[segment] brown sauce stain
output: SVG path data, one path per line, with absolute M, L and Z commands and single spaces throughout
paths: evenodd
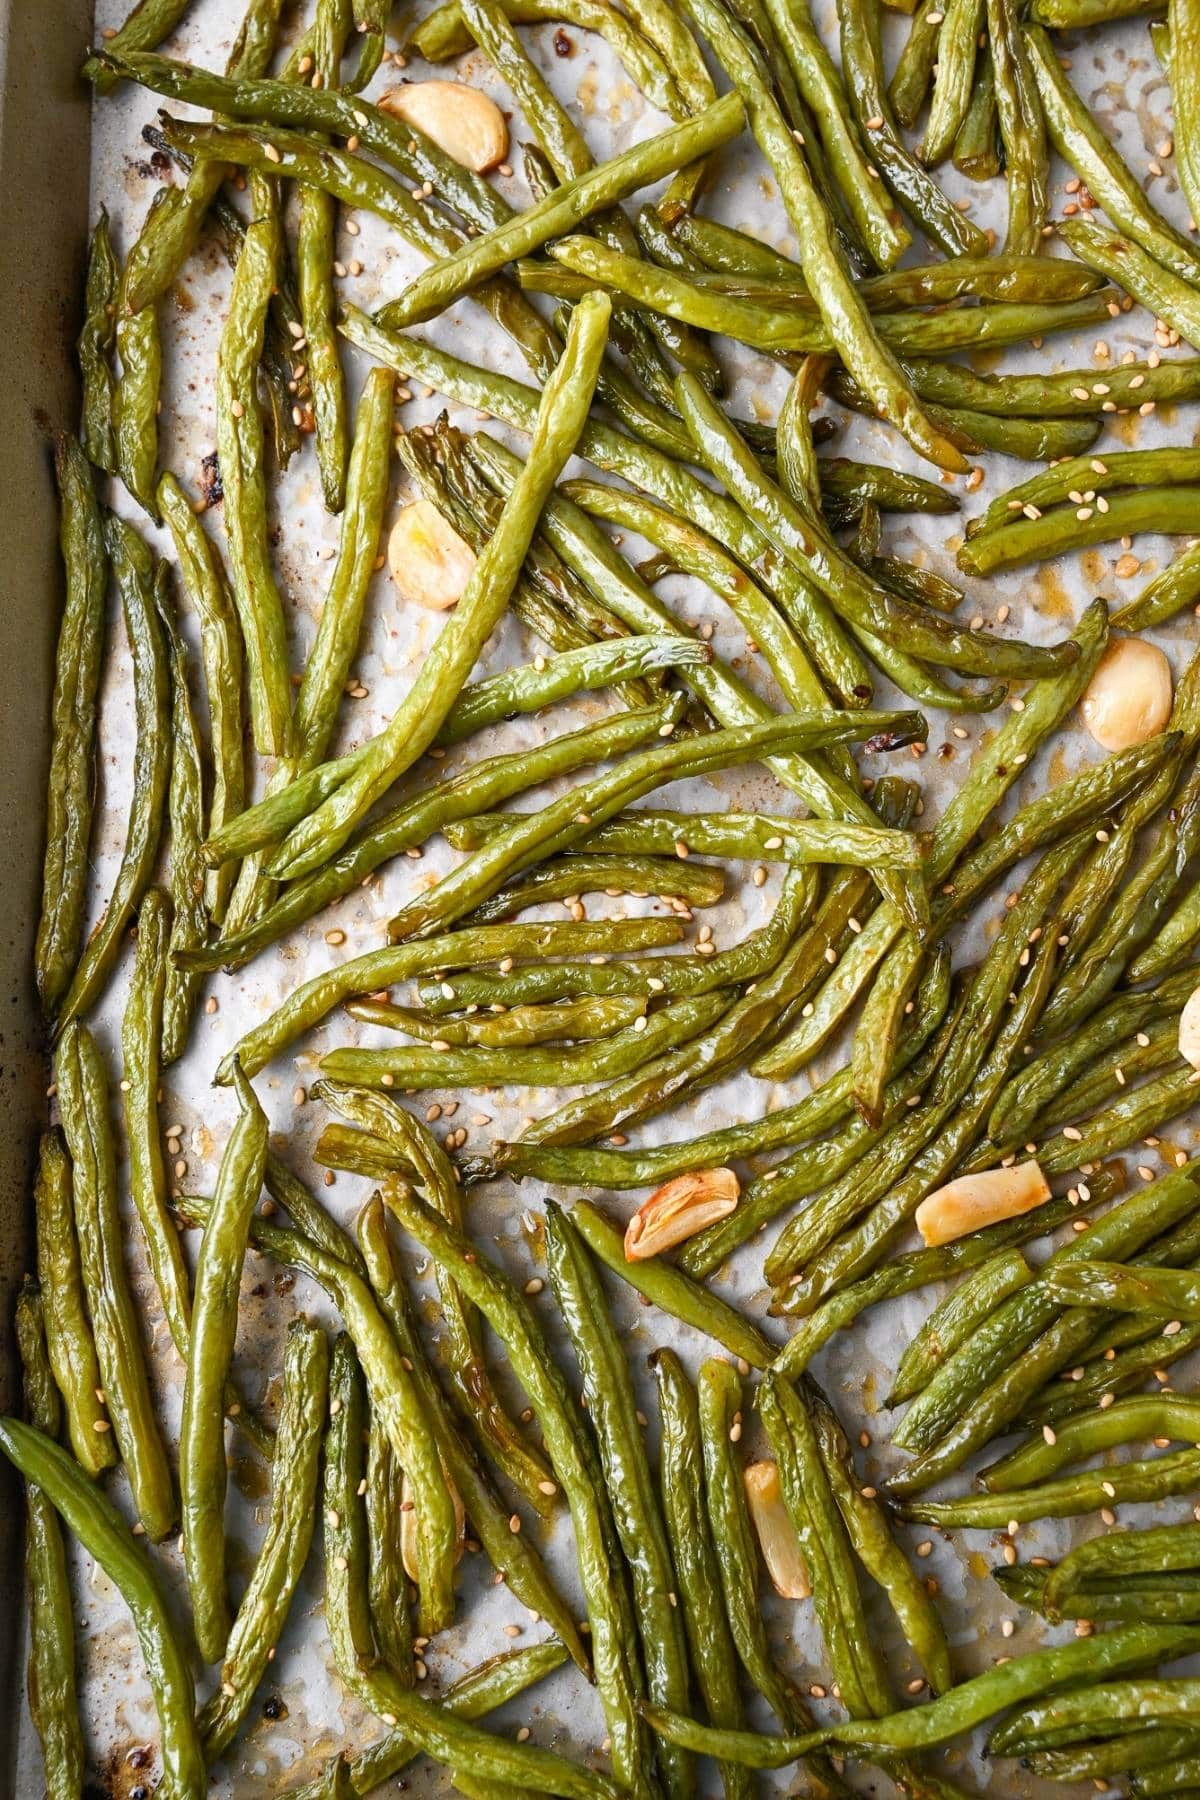
M 1031 582 L 1033 602 L 1036 610 L 1044 618 L 1056 621 L 1072 621 L 1074 612 L 1073 604 L 1061 577 L 1053 565 L 1047 565 L 1037 570 Z

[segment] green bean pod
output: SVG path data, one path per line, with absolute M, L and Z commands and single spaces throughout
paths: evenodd
M 1058 222 L 1056 232 L 1081 261 L 1118 284 L 1126 293 L 1160 317 L 1194 347 L 1200 345 L 1200 313 L 1194 287 L 1155 260 L 1130 238 L 1113 231 L 1105 231 L 1089 219 L 1071 219 Z
M 233 591 L 244 642 L 254 744 L 260 755 L 286 755 L 291 741 L 287 635 L 269 549 L 263 430 L 255 389 L 268 305 L 277 277 L 280 249 L 278 221 L 259 217 L 248 227 L 236 268 L 229 308 L 218 351 L 216 391 L 217 446 L 225 497 L 223 507 Z
M 133 665 L 136 742 L 129 821 L 121 862 L 104 915 L 81 955 L 59 1012 L 60 1026 L 86 1014 L 97 1000 L 119 954 L 123 932 L 151 878 L 159 845 L 169 778 L 170 740 L 168 717 L 168 659 L 155 599 L 153 568 L 149 551 L 131 527 L 111 515 L 104 530 L 120 592 Z
M 201 1711 L 198 1721 L 207 1760 L 219 1760 L 243 1722 L 284 1628 L 293 1598 L 306 1563 L 316 1520 L 319 1458 L 327 1405 L 329 1354 L 325 1332 L 301 1317 L 290 1324 L 284 1354 L 282 1390 L 266 1530 L 249 1582 L 229 1632 L 221 1666 L 220 1685 Z
M 204 834 L 210 836 L 243 810 L 246 788 L 242 709 L 243 648 L 237 614 L 218 555 L 175 476 L 166 471 L 159 481 L 158 504 L 164 521 L 170 531 L 185 590 L 199 618 L 201 654 L 205 675 L 211 780 Z M 207 873 L 204 898 L 210 915 L 218 924 L 223 917 L 236 870 L 223 868 Z
M 922 1392 L 945 1362 L 1001 1304 L 1033 1278 L 1031 1269 L 1019 1250 L 1007 1247 L 972 1272 L 966 1279 L 958 1284 L 929 1316 L 903 1351 L 886 1402 L 894 1407 Z
M 142 1323 L 130 1289 L 124 1263 L 123 1230 L 119 1212 L 116 1156 L 109 1110 L 106 1069 L 99 1049 L 87 1028 L 73 1023 L 60 1037 L 55 1064 L 60 1114 L 72 1164 L 74 1210 L 83 1278 L 106 1405 L 140 1518 L 151 1539 L 159 1542 L 173 1530 L 178 1513 L 163 1441 L 152 1401 L 141 1334 Z
M 210 1219 L 204 1231 L 197 1263 L 180 1436 L 180 1485 L 184 1526 L 184 1552 L 197 1641 L 205 1661 L 216 1662 L 224 1653 L 231 1623 L 226 1590 L 224 1511 L 226 1472 L 222 1396 L 231 1361 L 237 1322 L 238 1296 L 250 1219 L 261 1192 L 267 1149 L 267 1119 L 240 1067 L 234 1067 L 234 1084 L 238 1093 L 239 1115 L 223 1152 Z
M 51 734 L 46 806 L 46 844 L 41 903 L 34 954 L 34 972 L 43 1009 L 52 1014 L 65 995 L 75 971 L 83 928 L 96 774 L 96 728 L 98 689 L 103 656 L 108 567 L 103 524 L 86 458 L 75 439 L 62 434 L 55 439 L 55 460 L 60 502 L 59 544 L 66 578 L 51 704 Z
M 326 510 L 340 513 L 345 499 L 349 432 L 347 427 L 345 385 L 339 359 L 335 326 L 334 266 L 337 224 L 336 201 L 325 191 L 305 185 L 300 188 L 296 254 L 298 296 L 305 343 L 305 358 L 312 395 L 317 458 Z M 340 87 L 340 66 L 350 23 L 349 9 L 336 0 L 317 8 L 314 24 L 311 62 L 323 89 Z
M 162 347 L 157 317 L 152 307 L 130 316 L 120 316 L 116 326 L 116 348 L 122 369 L 113 389 L 111 413 L 116 469 L 130 494 L 157 521 L 156 493 L 158 454 L 157 412 L 162 370 Z
M 85 454 L 94 466 L 110 474 L 116 471 L 116 457 L 112 429 L 113 380 L 110 359 L 115 340 L 117 295 L 120 271 L 112 248 L 107 211 L 102 206 L 90 241 L 85 293 L 84 318 L 76 346 L 83 390 L 82 399 L 80 437 Z
M 205 898 L 206 871 L 200 848 L 204 833 L 202 749 L 190 694 L 185 646 L 171 610 L 163 579 L 158 584 L 159 614 L 167 634 L 172 678 L 171 721 L 171 762 L 167 800 L 169 835 L 169 875 L 172 904 L 172 920 L 162 1010 L 162 1061 L 166 1065 L 178 1059 L 187 1046 L 202 977 L 175 960 L 180 953 L 201 946 L 208 937 L 209 919 Z M 158 573 L 165 576 L 165 565 L 160 564 Z
M 1004 153 L 1008 201 L 1007 250 L 1031 255 L 1041 247 L 1048 205 L 1049 159 L 1040 93 L 1016 8 L 1006 0 L 985 0 L 985 20 L 996 95 L 999 132 Z
M 34 1212 L 42 1312 L 49 1359 L 62 1400 L 72 1451 L 87 1475 L 94 1477 L 117 1461 L 86 1302 L 79 1244 L 72 1207 L 72 1171 L 61 1128 L 52 1128 L 41 1135 L 34 1186 Z
M 65 1550 L 59 1520 L 52 1503 L 36 1484 L 26 1485 L 24 1570 L 30 1617 L 27 1683 L 30 1712 L 41 1743 L 47 1800 L 81 1800 L 86 1755 L 78 1708 L 73 1608 Z M 41 1298 L 37 1285 L 28 1278 L 16 1302 L 15 1331 L 22 1366 L 24 1402 L 29 1423 L 51 1441 L 59 1435 L 62 1407 L 47 1351 Z
M 949 155 L 968 111 L 973 88 L 978 41 L 984 25 L 985 9 L 984 0 L 947 0 L 936 43 L 936 60 L 932 70 L 933 88 L 928 119 L 919 153 L 926 166 L 939 164 Z
M 208 1778 L 194 1715 L 194 1693 L 188 1655 L 179 1637 L 157 1575 L 144 1550 L 131 1537 L 126 1521 L 66 1452 L 39 1431 L 10 1417 L 0 1422 L 0 1447 L 19 1472 L 46 1497 L 87 1552 L 97 1561 L 129 1607 L 145 1663 L 159 1722 L 159 1748 L 165 1784 L 174 1800 L 203 1800 L 208 1790 Z

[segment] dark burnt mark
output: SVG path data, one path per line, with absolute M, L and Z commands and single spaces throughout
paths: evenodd
M 200 482 L 201 490 L 207 504 L 211 506 L 219 504 L 223 501 L 224 495 L 218 455 L 215 449 L 202 457 Z
M 561 27 L 555 30 L 553 44 L 556 55 L 564 59 L 573 56 L 576 48 L 575 43 Z

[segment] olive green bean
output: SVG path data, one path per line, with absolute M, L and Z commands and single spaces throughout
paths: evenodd
M 112 429 L 113 379 L 110 360 L 115 341 L 116 310 L 119 270 L 112 247 L 107 210 L 101 207 L 90 241 L 85 294 L 84 317 L 76 347 L 82 383 L 82 396 L 80 437 L 85 454 L 94 466 L 110 474 L 116 471 L 116 460 Z
M 248 1584 L 231 1627 L 222 1660 L 220 1685 L 200 1713 L 199 1722 L 206 1757 L 214 1761 L 224 1753 L 242 1724 L 280 1636 L 308 1556 L 317 1513 L 318 1462 L 327 1409 L 328 1347 L 325 1332 L 301 1317 L 289 1325 L 284 1355 L 277 1443 L 265 1535 Z
M 984 0 L 947 0 L 936 43 L 936 61 L 932 70 L 933 87 L 928 118 L 919 154 L 926 166 L 939 164 L 949 155 L 968 111 L 974 82 L 977 49 L 985 18 Z
M 887 1398 L 888 1406 L 896 1406 L 922 1392 L 950 1356 L 974 1334 L 1004 1301 L 1032 1280 L 1032 1272 L 1024 1256 L 1016 1248 L 1005 1248 L 980 1266 L 954 1288 L 929 1316 L 903 1352 Z
M 84 1289 L 93 1332 L 104 1401 L 139 1516 L 150 1538 L 161 1542 L 176 1525 L 178 1513 L 166 1454 L 150 1391 L 141 1324 L 124 1265 L 124 1236 L 119 1212 L 116 1155 L 110 1116 L 106 1068 L 99 1048 L 87 1028 L 74 1022 L 61 1034 L 55 1064 L 60 1115 L 72 1165 L 72 1191 Z
M 72 1173 L 62 1130 L 56 1127 L 41 1134 L 34 1185 L 34 1210 L 41 1303 L 49 1360 L 62 1401 L 71 1447 L 85 1473 L 94 1477 L 117 1462 L 103 1391 L 95 1345 L 87 1312 L 79 1243 L 72 1208 Z
M 73 1609 L 66 1556 L 58 1517 L 50 1500 L 35 1483 L 26 1484 L 24 1571 L 29 1612 L 29 1653 L 27 1683 L 30 1714 L 41 1743 L 47 1800 L 81 1800 L 86 1754 L 78 1709 Z M 21 1360 L 25 1409 L 29 1423 L 49 1440 L 57 1439 L 61 1422 L 61 1404 L 47 1352 L 41 1298 L 36 1284 L 27 1278 L 16 1303 L 15 1332 Z
M 996 95 L 998 127 L 1004 155 L 1008 201 L 1008 221 L 1005 249 L 1031 255 L 1041 247 L 1049 197 L 1049 155 L 1039 87 L 1016 9 L 1006 0 L 985 0 L 985 21 Z
M 162 347 L 156 315 L 150 307 L 140 313 L 118 317 L 115 334 L 116 348 L 121 367 L 112 395 L 111 419 L 117 471 L 130 494 L 153 518 L 157 519 L 156 491 L 158 454 L 157 412 L 162 364 Z
M 1197 307 L 1194 288 L 1148 254 L 1136 242 L 1116 231 L 1106 231 L 1087 218 L 1060 221 L 1055 228 L 1072 253 L 1088 266 L 1111 279 L 1194 346 L 1200 343 L 1200 311 Z
M 59 542 L 65 580 L 51 707 L 51 731 L 46 806 L 46 841 L 40 911 L 34 954 L 34 973 L 43 1009 L 54 1013 L 68 989 L 77 964 L 83 928 L 97 761 L 96 730 L 98 687 L 103 656 L 108 566 L 103 525 L 87 460 L 76 440 L 62 433 L 54 441 L 60 509 Z

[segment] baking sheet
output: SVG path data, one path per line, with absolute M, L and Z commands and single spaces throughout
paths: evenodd
M 420 861 L 402 859 L 237 975 L 212 977 L 187 1056 L 164 1074 L 162 1124 L 183 1127 L 182 1188 L 209 1192 L 235 1109 L 231 1094 L 210 1085 L 215 1062 L 236 1037 L 318 969 L 378 946 L 398 904 L 457 860 L 438 839 Z M 322 1615 L 319 1544 L 248 1728 L 215 1772 L 215 1795 L 256 1796 L 313 1775 L 334 1749 L 368 1743 L 377 1733 L 332 1674 Z M 128 1796 L 145 1777 L 144 1750 L 156 1731 L 129 1618 L 103 1575 L 78 1556 L 85 1711 L 105 1791 Z M 217 244 L 207 238 L 162 309 L 166 347 L 161 458 L 194 491 L 214 439 L 212 367 L 231 276 Z M 1074 49 L 1073 81 L 1139 171 L 1171 134 L 1169 94 L 1140 20 Z M 902 1346 L 938 1296 L 927 1291 L 871 1313 L 816 1363 L 852 1436 L 864 1431 L 863 1480 L 887 1473 L 889 1418 L 878 1406 Z M 1008 631 L 1040 641 L 1059 637 L 1093 595 L 1125 600 L 1171 553 L 1167 541 L 1140 539 L 1134 580 L 1115 577 L 1116 545 L 1051 568 L 1008 573 L 976 586 L 983 617 L 1009 604 Z M 959 1671 L 969 1674 L 1040 1640 L 1028 1620 L 1006 1641 L 999 1624 L 1015 1614 L 986 1575 L 998 1557 L 992 1533 L 962 1532 L 952 1540 L 902 1526 L 911 1547 L 929 1538 Z M 663 125 L 598 41 L 567 28 L 571 54 L 557 53 L 553 25 L 522 32 L 541 69 L 581 123 L 598 159 Z M 338 528 L 322 507 L 311 446 L 274 487 L 277 565 L 291 628 L 293 669 L 300 668 L 318 618 Z M 373 583 L 358 673 L 367 697 L 344 702 L 340 748 L 359 743 L 386 721 L 440 627 L 439 616 L 399 607 L 385 570 Z M 93 114 L 92 211 L 108 206 L 119 251 L 128 249 L 163 174 L 139 137 L 159 105 L 155 96 L 123 87 Z M 386 1038 L 337 1014 L 256 1080 L 285 1158 L 316 1186 L 323 1180 L 309 1156 L 323 1117 L 305 1095 L 321 1053 L 336 1044 Z M 435 1690 L 487 1656 L 543 1635 L 478 1556 L 464 1564 L 460 1621 L 433 1646 L 428 1661 Z M 282 1328 L 297 1307 L 334 1322 L 320 1290 L 250 1253 L 243 1287 L 238 1362 L 255 1398 L 268 1393 L 279 1369 Z M 123 838 L 133 744 L 128 659 L 119 631 L 104 679 L 102 769 L 92 907 L 108 894 Z M 785 1104 L 840 1061 L 837 1047 L 791 1084 L 728 1080 L 644 1128 L 637 1142 L 681 1138 Z M 540 1269 L 539 1185 L 498 1183 L 470 1193 L 471 1224 L 482 1242 L 522 1282 Z M 604 1736 L 595 1696 L 568 1670 L 494 1716 L 499 1728 L 530 1724 L 535 1741 L 583 1755 Z M 795 246 L 768 172 L 750 147 L 727 153 L 706 208 L 794 254 Z M 367 310 L 399 292 L 421 260 L 365 213 L 352 237 L 342 211 L 338 256 L 364 265 L 342 290 Z M 933 718 L 926 756 L 889 763 L 924 782 L 927 825 L 994 727 L 986 718 Z M 1105 367 L 1151 344 L 1147 315 L 1135 311 L 1101 333 L 1006 353 L 1005 368 Z M 644 1359 L 657 1344 L 674 1343 L 693 1370 L 713 1346 L 608 1282 L 651 1421 L 656 1416 Z M 419 1104 L 460 1102 L 439 1132 L 466 1124 L 471 1148 L 553 1107 L 553 1093 L 512 1091 L 424 1096 Z M 693 583 L 673 577 L 658 589 L 689 623 L 712 622 L 716 646 L 762 693 L 772 693 L 769 675 L 714 599 Z M 235 1441 L 229 1517 L 235 1583 L 251 1568 L 267 1502 L 262 1467 Z M 518 350 L 468 301 L 426 330 L 456 353 L 528 380 Z M 172 1437 L 177 1433 L 181 1373 L 133 1228 L 130 1257 Z M 798 803 L 759 770 L 670 790 L 670 805 L 797 809 Z M 242 10 L 236 0 L 199 0 L 168 49 L 222 68 Z M 886 548 L 953 575 L 961 518 L 887 518 Z M 785 379 L 767 359 L 725 343 L 734 413 L 773 419 Z M 782 1659 L 805 1681 L 828 1677 L 809 1609 L 763 1597 Z M 1161 408 L 1153 418 L 1117 418 L 1099 441 L 1102 449 L 1192 440 L 1200 413 Z M 768 913 L 778 885 L 736 887 L 697 919 L 730 945 Z M 488 751 L 537 742 L 610 709 L 610 697 L 592 694 L 547 716 L 498 727 Z M 841 431 L 836 450 L 928 473 L 892 430 L 855 418 Z M 1033 1795 L 1039 1788 L 1010 1763 L 995 1773 L 957 1747 L 931 1763 L 994 1795 Z M 526 136 L 511 98 L 482 56 L 463 57 L 457 71 L 513 112 L 513 176 L 495 180 L 517 205 L 527 202 L 518 153 Z M 1032 765 L 1013 804 L 1097 755 L 1090 742 L 1069 731 Z M 719 1278 L 720 1291 L 762 1319 L 761 1243 L 752 1243 Z M 951 169 L 938 174 L 978 221 L 1003 231 L 1003 182 L 976 189 Z M 93 1022 L 117 1082 L 128 957 Z M 982 489 L 964 497 L 964 517 L 1031 469 L 990 456 Z M 510 618 L 487 648 L 488 671 L 528 658 L 530 641 Z M 321 1197 L 348 1224 L 370 1185 L 341 1173 Z M 1024 1529 L 1020 1554 L 1058 1554 L 1073 1529 L 1068 1522 Z M 568 1528 L 547 1542 L 551 1564 L 565 1591 L 578 1595 Z M 41 1793 L 36 1743 L 26 1720 L 17 1781 L 20 1796 Z M 1178 672 L 1191 649 L 1197 622 L 1188 615 L 1161 635 Z M 1152 197 L 1178 225 L 1187 221 L 1168 158 Z M 449 1791 L 445 1774 L 423 1763 L 406 1773 L 406 1791 L 424 1797 Z M 589 917 L 662 909 L 660 904 L 589 897 Z M 433 419 L 444 403 L 420 390 L 401 416 L 408 425 Z M 166 1546 L 160 1560 L 176 1598 L 184 1592 L 178 1547 Z M 96 33 L 121 21 L 128 0 L 99 0 Z M 898 1687 L 916 1672 L 905 1646 L 890 1645 Z M 169 550 L 114 483 L 114 504 Z M 449 775 L 480 753 L 468 743 L 439 765 Z M 386 64 L 368 90 L 373 98 L 401 76 Z M 349 350 L 343 359 L 355 394 L 365 365 Z M 1173 1130 L 1163 1149 L 1198 1141 L 1192 1127 Z M 260 1714 L 267 1698 L 283 1700 L 285 1716 L 268 1722 Z M 763 1779 L 763 1791 L 792 1792 L 787 1773 Z M 832 6 L 820 5 L 817 22 L 834 43 Z M 465 430 L 484 428 L 474 414 L 449 409 Z M 1056 168 L 1053 212 L 1061 209 L 1064 171 Z M 204 521 L 223 548 L 220 512 Z M 397 464 L 392 508 L 407 495 Z M 195 621 L 184 602 L 186 636 L 195 647 Z M 1123 1524 L 1157 1512 L 1122 1508 Z M 411 64 L 406 77 L 449 73 Z M 886 21 L 897 43 L 906 26 Z M 642 1196 L 617 1197 L 622 1212 Z

